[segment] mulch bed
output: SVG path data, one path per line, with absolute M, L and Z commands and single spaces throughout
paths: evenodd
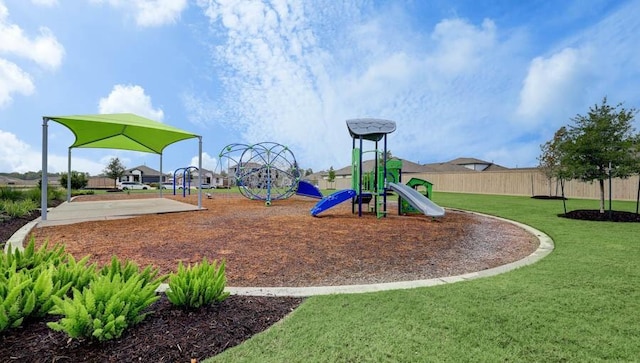
M 598 210 L 574 210 L 563 214 L 559 214 L 558 216 L 566 218 L 573 219 L 595 221 L 624 222 L 640 222 L 640 214 L 630 212 L 622 211 L 616 211 L 614 210 L 610 211 L 606 210 L 603 214 Z
M 79 258 L 91 252 L 92 261 L 101 265 L 109 262 L 112 255 L 135 261 L 141 266 L 154 265 L 164 273 L 174 271 L 178 262 L 195 263 L 203 259 L 226 261 L 228 286 L 309 286 L 354 284 L 399 281 L 455 275 L 495 267 L 525 257 L 538 247 L 537 239 L 511 224 L 467 213 L 450 211 L 441 220 L 420 216 L 390 216 L 380 220 L 369 214 L 359 218 L 351 214 L 349 205 L 345 204 L 313 218 L 308 214 L 315 201 L 298 197 L 276 202 L 268 208 L 262 202 L 216 195 L 213 200 L 203 200 L 205 211 L 151 215 L 127 219 L 87 222 L 70 225 L 38 228 L 31 233 L 38 243 L 64 242 L 65 250 Z M 64 334 L 50 331 L 43 320 L 28 322 L 20 328 L 1 333 L 0 357 L 10 361 L 164 362 L 198 360 L 215 355 L 265 329 L 291 312 L 304 299 L 288 297 L 254 297 L 233 295 L 218 305 L 188 312 L 172 307 L 164 297 L 151 308 L 155 312 L 138 325 L 127 330 L 120 339 L 104 343 L 68 339 Z M 110 193 L 108 195 L 78 198 L 78 202 L 102 198 L 121 199 L 141 196 Z M 196 204 L 196 196 L 174 199 Z
M 150 308 L 154 313 L 137 325 L 126 330 L 120 338 L 106 342 L 98 342 L 70 339 L 64 333 L 51 330 L 46 325 L 46 321 L 58 320 L 51 318 L 29 322 L 18 328 L 0 334 L 2 342 L 0 349 L 0 361 L 6 362 L 189 362 L 193 359 L 200 361 L 241 343 L 250 337 L 266 329 L 284 317 L 299 305 L 304 299 L 288 297 L 257 297 L 232 295 L 221 303 L 192 311 L 184 311 L 176 308 L 163 296 Z

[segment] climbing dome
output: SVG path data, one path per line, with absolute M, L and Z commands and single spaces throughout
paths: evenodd
M 244 196 L 250 199 L 263 200 L 268 205 L 274 200 L 279 200 L 288 198 L 296 192 L 300 175 L 297 163 L 293 154 L 286 146 L 272 142 L 262 142 L 254 145 L 240 144 L 229 144 L 219 153 L 220 164 L 225 165 L 221 162 L 226 159 L 228 175 L 233 177 L 233 182 Z

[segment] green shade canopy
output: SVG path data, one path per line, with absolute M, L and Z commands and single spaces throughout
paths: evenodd
M 65 116 L 43 116 L 42 149 L 41 220 L 47 221 L 48 174 L 47 170 L 48 158 L 48 128 L 47 124 L 49 120 L 59 123 L 71 130 L 75 136 L 75 141 L 69 148 L 67 202 L 70 202 L 71 192 L 70 185 L 71 163 L 71 148 L 99 148 L 116 149 L 154 153 L 160 155 L 160 171 L 162 175 L 162 151 L 169 145 L 182 140 L 193 138 L 199 138 L 199 154 L 198 170 L 202 169 L 202 137 L 198 135 L 155 121 L 129 113 L 114 114 L 75 115 Z M 202 188 L 198 189 L 198 208 L 202 207 Z M 201 173 L 199 173 L 197 184 L 201 185 Z M 162 198 L 162 188 L 159 194 Z
M 64 116 L 44 116 L 43 118 L 57 122 L 69 128 L 77 138 L 70 148 L 104 148 L 137 151 L 161 154 L 164 148 L 173 143 L 186 139 L 198 137 L 198 135 L 152 120 L 128 113 L 115 114 L 76 115 Z

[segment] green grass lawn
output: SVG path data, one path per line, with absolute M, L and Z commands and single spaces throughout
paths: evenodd
M 640 356 L 640 223 L 621 224 L 570 220 L 557 217 L 563 210 L 561 201 L 539 200 L 521 197 L 436 193 L 434 201 L 443 206 L 477 211 L 515 220 L 532 226 L 550 235 L 555 243 L 555 250 L 541 262 L 493 277 L 434 287 L 351 295 L 333 295 L 308 298 L 291 316 L 241 345 L 212 358 L 210 362 L 458 362 L 557 362 L 638 361 Z M 568 200 L 568 209 L 598 209 L 598 202 L 591 200 Z M 635 211 L 635 203 L 614 201 L 613 209 Z

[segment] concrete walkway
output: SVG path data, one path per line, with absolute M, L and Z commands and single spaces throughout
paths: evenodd
M 481 271 L 454 276 L 420 280 L 359 285 L 326 286 L 304 287 L 226 287 L 231 294 L 253 296 L 292 296 L 303 297 L 317 295 L 376 292 L 380 291 L 426 287 L 471 280 L 500 274 L 535 263 L 551 253 L 554 248 L 553 240 L 542 232 L 529 226 L 513 221 L 483 214 L 471 212 L 480 215 L 501 220 L 515 225 L 526 230 L 538 238 L 540 244 L 536 251 L 523 259 L 501 266 Z M 26 225 L 9 239 L 5 247 L 5 251 L 10 247 L 23 249 L 23 241 L 34 227 L 76 223 L 84 221 L 129 218 L 137 215 L 166 213 L 198 210 L 197 206 L 163 198 L 124 200 L 117 201 L 64 203 L 48 212 L 48 221 L 41 221 L 37 219 Z M 162 284 L 157 291 L 163 291 L 168 288 L 168 284 Z
M 36 226 L 43 227 L 56 225 L 71 224 L 86 221 L 103 220 L 125 218 L 129 218 L 135 216 L 149 214 L 159 214 L 175 212 L 194 211 L 198 210 L 198 207 L 194 205 L 164 198 L 147 198 L 143 199 L 134 199 L 107 201 L 95 201 L 63 203 L 57 207 L 48 211 L 46 221 L 40 221 Z

